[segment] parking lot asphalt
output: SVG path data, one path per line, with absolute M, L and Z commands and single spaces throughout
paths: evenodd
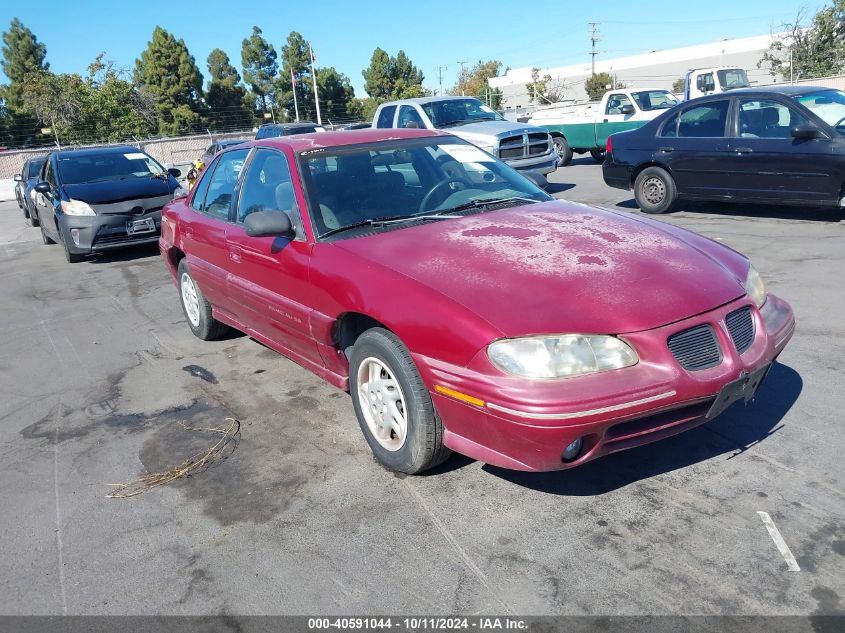
M 201 342 L 186 327 L 175 288 L 155 249 L 128 251 L 69 266 L 59 246 L 42 246 L 38 229 L 28 228 L 14 202 L 0 204 L 0 503 L 0 584 L 0 614 L 476 614 L 825 614 L 845 612 L 845 387 L 845 283 L 845 216 L 837 211 L 692 205 L 660 218 L 712 237 L 749 255 L 773 292 L 793 302 L 798 331 L 752 403 L 680 436 L 557 473 L 527 474 L 495 468 L 457 456 L 425 476 L 405 477 L 386 471 L 374 461 L 358 427 L 348 395 L 245 336 L 234 333 L 216 342 Z M 222 427 L 229 416 L 242 422 L 238 446 L 206 471 L 128 499 L 107 499 L 111 485 L 170 468 L 215 442 L 217 436 L 183 429 L 179 422 L 195 427 Z M 555 196 L 638 214 L 630 193 L 605 187 L 598 166 L 587 157 L 551 176 Z M 757 512 L 767 512 L 801 568 L 791 572 Z M 192 364 L 208 371 L 204 379 L 182 369 Z

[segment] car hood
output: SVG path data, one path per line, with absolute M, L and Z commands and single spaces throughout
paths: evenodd
M 337 246 L 426 285 L 476 313 L 507 336 L 548 333 L 624 333 L 651 329 L 716 308 L 745 294 L 742 281 L 749 265 L 743 256 L 702 236 L 659 222 L 577 204 L 551 201 L 441 221 L 335 242 Z
M 162 197 L 166 198 L 165 202 L 170 199 L 172 193 L 179 185 L 171 176 L 166 183 L 163 179 L 151 178 L 136 178 L 95 183 L 87 183 L 68 185 L 64 185 L 64 190 L 69 198 L 83 201 L 91 205 L 108 205 L 118 203 L 127 203 L 135 200 Z

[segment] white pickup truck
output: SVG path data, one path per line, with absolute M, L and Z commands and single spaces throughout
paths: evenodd
M 640 127 L 680 101 L 669 90 L 625 88 L 607 91 L 600 102 L 576 103 L 558 103 L 539 108 L 523 121 L 544 127 L 551 133 L 559 158 L 558 166 L 566 166 L 571 162 L 573 154 L 589 152 L 595 160 L 603 163 L 607 137 L 616 132 Z
M 734 89 L 751 87 L 745 70 L 738 67 L 713 67 L 711 68 L 699 68 L 688 71 L 684 79 L 684 101 L 711 94 L 724 92 Z
M 372 128 L 415 128 L 444 130 L 466 140 L 518 170 L 530 170 L 547 174 L 557 169 L 558 157 L 547 130 L 536 126 L 516 123 L 507 120 L 477 99 L 470 97 L 452 96 L 435 96 L 388 102 L 380 105 L 375 113 Z

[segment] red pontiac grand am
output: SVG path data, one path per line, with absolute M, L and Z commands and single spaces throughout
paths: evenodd
M 697 234 L 653 220 L 553 199 L 535 184 L 535 175 L 523 176 L 476 147 L 451 135 L 421 130 L 361 130 L 263 140 L 223 151 L 210 163 L 188 197 L 172 201 L 163 212 L 160 250 L 174 277 L 189 326 L 198 338 L 211 339 L 233 326 L 349 392 L 362 432 L 378 460 L 391 469 L 413 474 L 435 466 L 454 451 L 504 468 L 535 471 L 562 469 L 687 430 L 718 415 L 737 400 L 749 401 L 795 330 L 791 306 L 768 291 L 745 256 Z

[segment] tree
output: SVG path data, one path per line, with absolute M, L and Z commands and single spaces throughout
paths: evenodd
M 24 89 L 22 95 L 22 107 L 36 116 L 42 124 L 51 128 L 57 139 L 67 142 L 79 142 L 84 140 L 79 131 L 84 118 L 86 104 L 90 101 L 90 88 L 78 74 L 64 74 L 56 75 L 47 70 L 37 70 L 24 76 Z
M 362 72 L 365 82 L 365 91 L 371 98 L 384 101 L 389 100 L 392 92 L 392 81 L 390 75 L 390 58 L 387 52 L 380 48 L 376 48 L 371 57 L 370 66 Z
M 320 68 L 316 70 L 320 104 L 322 114 L 325 119 L 344 120 L 355 119 L 359 117 L 361 113 L 355 102 L 355 95 L 349 78 L 332 67 L 327 68 Z
M 535 67 L 531 72 L 532 81 L 525 86 L 529 97 L 529 102 L 534 102 L 540 104 L 557 102 L 562 100 L 565 94 L 565 88 L 563 80 L 559 79 L 555 82 L 550 75 L 546 73 L 542 78 L 538 75 L 540 69 Z
M 600 100 L 604 94 L 608 89 L 608 85 L 612 89 L 615 83 L 614 79 L 608 72 L 603 72 L 592 75 L 585 81 L 584 88 L 590 100 L 595 101 Z
M 682 77 L 677 79 L 673 82 L 672 88 L 672 92 L 678 94 L 683 94 L 685 90 L 685 79 L 686 78 Z
M 142 90 L 150 94 L 155 101 L 159 122 L 159 133 L 168 134 L 201 129 L 204 123 L 202 96 L 203 77 L 183 40 L 177 39 L 165 29 L 157 26 L 147 48 L 135 62 L 134 81 Z
M 453 95 L 467 95 L 476 97 L 489 104 L 492 108 L 497 109 L 501 108 L 502 92 L 498 89 L 490 88 L 488 79 L 498 76 L 503 64 L 499 60 L 480 61 L 467 72 L 462 74 L 456 83 L 448 92 Z
M 831 6 L 824 7 L 815 14 L 809 26 L 805 26 L 803 14 L 799 12 L 794 23 L 782 25 L 783 34 L 774 38 L 770 46 L 757 65 L 758 69 L 768 64 L 770 74 L 775 77 L 798 79 L 815 78 L 841 74 L 845 68 L 845 0 L 834 0 Z
M 104 53 L 100 53 L 89 66 L 87 79 L 89 99 L 83 119 L 87 127 L 80 136 L 90 141 L 123 141 L 132 138 L 142 138 L 155 132 L 157 127 L 155 102 L 151 94 L 142 92 L 130 81 L 128 69 L 117 69 L 112 61 L 104 61 Z
M 376 48 L 371 58 L 370 66 L 362 72 L 365 82 L 365 90 L 369 96 L 381 102 L 388 100 L 393 100 L 417 97 L 426 95 L 427 91 L 421 85 L 424 78 L 423 73 L 416 67 L 402 50 L 394 57 L 389 56 L 387 52 L 380 48 Z
M 250 105 L 245 88 L 241 84 L 241 77 L 231 62 L 227 54 L 219 48 L 214 48 L 207 58 L 210 81 L 206 95 L 206 102 L 209 108 L 209 118 L 212 125 L 219 129 L 226 129 L 251 127 L 254 117 L 254 102 Z
M 0 65 L 10 83 L 0 87 L 0 99 L 2 99 L 10 144 L 20 144 L 28 142 L 36 135 L 36 120 L 26 110 L 23 99 L 23 93 L 25 85 L 25 77 L 31 73 L 49 70 L 49 65 L 46 61 L 46 46 L 38 41 L 35 35 L 19 19 L 15 18 L 10 23 L 9 30 L 2 34 L 2 61 Z
M 277 54 L 273 46 L 263 38 L 261 29 L 257 26 L 253 26 L 252 36 L 245 38 L 242 43 L 241 57 L 244 81 L 248 84 L 256 97 L 262 112 L 266 112 L 272 103 L 275 90 L 275 82 L 278 70 Z

